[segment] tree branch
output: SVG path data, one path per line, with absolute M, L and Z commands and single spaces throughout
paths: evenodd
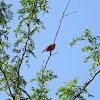
M 46 62 L 44 69 L 45 70 L 48 62 L 51 56 L 51 52 L 50 50 L 50 54 Z
M 44 84 L 43 79 L 44 70 L 43 69 L 44 60 L 43 59 L 42 70 L 42 79 L 41 84 L 42 82 L 41 87 L 41 97 L 42 97 L 43 85 Z M 42 98 L 38 99 L 41 100 L 41 99 Z
M 29 100 L 32 100 L 30 96 L 24 89 L 20 88 L 21 92 L 22 91 L 28 96 Z
M 54 43 L 55 45 L 55 41 L 57 37 L 58 32 L 59 32 L 62 20 L 64 17 L 65 11 L 66 11 L 69 4 L 71 0 L 69 0 L 69 2 L 67 4 L 65 9 L 64 10 L 61 18 L 59 24 L 56 34 L 55 33 Z M 41 91 L 43 88 L 43 76 L 44 70 L 45 70 L 49 60 L 51 56 L 51 55 L 55 55 L 50 53 L 52 52 L 51 50 L 48 58 L 45 64 L 44 69 L 42 64 L 42 70 L 43 68 L 42 73 L 42 82 Z M 72 14 L 70 13 L 66 15 Z M 59 52 L 55 53 L 56 54 Z M 72 13 L 74 13 L 73 11 Z M 44 61 L 43 62 L 44 64 Z M 41 94 L 42 94 L 42 93 L 41 92 Z
M 75 95 L 73 100 L 74 100 L 83 93 L 83 92 L 88 85 L 93 81 L 96 76 L 96 75 L 100 73 L 100 70 L 96 73 L 95 74 L 89 82 L 87 82 L 87 83 L 84 87 L 81 92 L 76 95 Z
M 14 100 L 15 98 L 12 93 L 10 87 L 9 82 L 8 84 L 8 80 L 5 73 L 0 66 L 1 73 L 2 72 L 7 83 L 7 86 L 10 94 L 9 97 L 10 95 L 13 99 Z M 7 93 L 7 92 L 6 91 L 6 93 Z
M 67 4 L 65 9 L 64 10 L 61 18 L 59 24 L 57 31 L 55 35 L 54 42 L 53 42 L 55 45 L 55 41 L 56 39 L 61 26 L 62 19 L 64 18 L 65 15 L 66 17 L 65 13 L 68 7 L 68 5 L 69 5 L 71 0 L 69 0 L 69 2 Z M 51 51 L 47 60 L 45 65 L 44 70 L 45 70 L 48 62 L 52 54 L 51 53 L 53 51 Z M 77 11 L 67 14 L 68 15 L 76 12 Z
M 20 88 L 21 92 L 22 91 L 28 96 L 29 100 L 31 100 L 31 97 L 30 96 L 24 89 Z M 15 84 L 15 80 L 14 82 L 11 78 L 10 80 Z
M 28 23 L 27 27 L 28 25 L 28 34 L 27 39 L 25 43 L 25 46 L 24 51 L 22 55 L 20 63 L 18 67 L 18 73 L 17 71 L 18 76 L 17 81 L 17 90 L 19 86 L 18 87 L 19 79 L 20 75 L 19 74 L 21 65 L 24 58 L 25 53 L 26 53 L 28 41 L 29 39 L 30 26 L 30 23 Z
M 26 53 L 28 41 L 29 39 L 30 26 L 30 25 L 33 15 L 32 15 L 30 22 L 27 24 L 28 30 L 28 34 L 26 42 L 25 41 L 24 51 L 22 55 L 20 63 L 18 67 L 18 70 L 17 75 L 18 73 L 17 83 L 16 90 L 17 90 L 19 86 L 18 87 L 19 79 L 20 75 L 19 74 L 21 65 L 24 58 L 25 53 Z M 33 1 L 32 14 L 33 14 L 34 10 L 34 0 Z

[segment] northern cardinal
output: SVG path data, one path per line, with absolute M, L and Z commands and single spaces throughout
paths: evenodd
M 51 51 L 55 49 L 55 45 L 57 44 L 52 44 L 48 46 L 47 46 L 45 50 L 42 51 L 42 53 L 45 51 Z

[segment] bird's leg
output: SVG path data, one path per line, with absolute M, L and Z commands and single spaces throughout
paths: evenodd
M 51 50 L 50 52 L 50 57 L 51 55 Z

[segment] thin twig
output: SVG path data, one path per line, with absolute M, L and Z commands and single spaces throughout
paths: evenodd
M 5 91 L 1 90 L 4 92 L 9 96 L 11 97 L 11 95 Z
M 33 0 L 33 4 L 32 11 L 32 15 L 33 15 L 34 11 L 35 0 Z M 33 17 L 33 16 L 32 16 L 32 17 Z
M 69 13 L 63 16 L 68 16 L 68 15 L 78 12 L 76 11 Z
M 43 78 L 44 70 L 43 69 L 44 61 L 43 59 L 42 70 L 42 79 L 41 90 L 41 96 L 42 98 L 43 87 L 44 81 L 43 83 Z M 41 100 L 41 99 L 40 98 L 40 100 Z
M 53 55 L 54 55 L 58 53 L 57 51 L 56 53 L 50 54 Z
M 74 100 L 83 93 L 83 92 L 88 85 L 93 81 L 96 76 L 96 75 L 100 73 L 100 69 L 92 78 L 88 83 L 87 81 L 87 83 L 84 87 L 81 92 L 76 95 L 75 95 L 73 100 Z

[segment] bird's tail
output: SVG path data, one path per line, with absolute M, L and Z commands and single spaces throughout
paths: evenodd
M 42 52 L 43 53 L 45 50 L 42 51 Z

